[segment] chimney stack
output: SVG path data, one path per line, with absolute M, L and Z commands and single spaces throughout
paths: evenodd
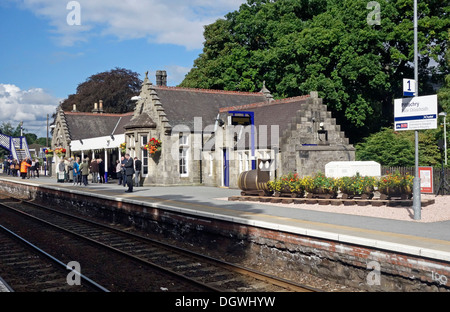
M 77 112 L 76 105 L 77 104 L 73 104 L 73 108 L 72 112 Z
M 157 70 L 156 73 L 156 85 L 159 86 L 167 86 L 167 74 L 165 70 Z
M 91 111 L 94 113 L 98 113 L 99 112 L 98 108 L 98 104 L 96 101 L 94 104 L 94 109 Z
M 103 114 L 103 100 L 100 100 L 99 103 L 99 113 L 102 114 Z

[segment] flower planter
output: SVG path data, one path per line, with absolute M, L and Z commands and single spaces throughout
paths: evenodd
M 374 188 L 372 187 L 366 187 L 363 189 L 358 191 L 346 189 L 345 188 L 341 189 L 342 195 L 342 199 L 351 199 L 358 198 L 365 199 L 369 199 L 373 198 L 374 194 Z
M 283 192 L 279 191 L 275 191 L 273 195 L 275 197 L 285 197 L 296 198 L 300 198 L 304 196 L 304 192 L 297 192 L 285 191 Z
M 412 191 L 410 187 L 389 187 L 385 188 L 379 189 L 380 195 L 380 199 L 384 200 L 389 199 L 396 198 L 400 198 L 403 200 L 411 199 L 412 197 Z
M 307 198 L 315 198 L 332 199 L 337 197 L 337 192 L 333 190 L 322 188 L 314 188 L 316 189 L 307 190 Z

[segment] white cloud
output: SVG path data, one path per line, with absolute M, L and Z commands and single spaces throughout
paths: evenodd
M 22 90 L 17 86 L 10 84 L 0 84 L 0 110 L 2 113 L 0 116 L 0 124 L 9 122 L 14 128 L 22 121 L 27 133 L 34 133 L 39 137 L 46 137 L 46 126 L 47 114 L 51 117 L 55 112 L 60 100 L 52 95 L 47 93 L 42 88 L 35 88 L 27 90 Z
M 78 0 L 81 25 L 68 25 L 67 20 L 68 14 L 77 13 L 66 8 L 69 1 L 53 0 L 15 0 L 20 2 L 22 7 L 31 10 L 37 15 L 49 20 L 61 45 L 72 45 L 80 41 L 87 41 L 99 36 L 113 35 L 121 40 L 139 38 L 147 38 L 150 42 L 157 43 L 182 45 L 188 49 L 197 49 L 202 48 L 204 26 L 213 22 L 227 13 L 238 9 L 245 0 L 168 0 L 164 1 L 158 0 Z

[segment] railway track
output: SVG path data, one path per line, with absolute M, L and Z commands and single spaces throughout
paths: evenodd
M 0 274 L 3 279 L 7 279 L 9 288 L 13 291 L 44 292 L 58 291 L 59 292 L 91 292 L 95 291 L 108 292 L 106 288 L 96 283 L 87 277 L 74 271 L 73 274 L 67 272 L 68 268 L 66 264 L 31 243 L 4 226 L 0 225 Z M 76 278 L 83 279 L 83 284 L 78 287 L 73 287 L 72 278 L 68 283 L 68 274 Z
M 203 288 L 208 291 L 245 292 L 304 292 L 319 291 L 304 285 L 301 285 L 229 263 L 173 246 L 138 235 L 96 222 L 90 221 L 84 218 L 30 202 L 14 200 L 9 200 L 8 203 L 1 203 L 3 209 L 27 219 L 40 220 L 39 222 L 47 227 L 56 227 L 58 231 L 63 231 L 68 235 L 82 239 L 103 250 L 115 253 L 141 264 L 141 266 L 149 267 L 179 279 L 184 279 L 199 289 Z M 169 291 L 174 291 L 169 287 L 164 287 Z M 191 287 L 183 290 L 192 291 Z

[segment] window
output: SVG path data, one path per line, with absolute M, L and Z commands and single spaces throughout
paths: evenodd
M 148 175 L 148 171 L 149 159 L 148 151 L 146 149 L 142 149 L 141 151 L 142 169 L 142 175 L 144 176 Z M 147 135 L 142 135 L 141 138 L 141 146 L 145 146 L 148 142 L 148 138 Z
M 182 177 L 184 176 L 188 176 L 189 172 L 188 173 L 189 155 L 188 153 L 189 149 L 189 142 L 188 138 L 189 138 L 188 134 L 179 133 L 179 172 Z

